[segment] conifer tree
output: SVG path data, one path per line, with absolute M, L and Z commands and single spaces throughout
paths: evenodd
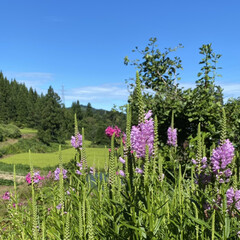
M 79 100 L 76 101 L 78 102 L 73 102 L 71 108 L 74 116 L 75 113 L 76 115 L 76 116 L 78 120 L 82 120 L 83 116 L 81 106 L 79 102 Z
M 90 103 L 87 104 L 86 113 L 86 117 L 92 117 L 93 115 L 93 111 L 92 107 Z
M 65 140 L 63 126 L 64 126 L 64 122 L 63 113 L 60 102 L 60 98 L 57 93 L 56 94 L 51 86 L 50 86 L 46 95 L 43 102 L 44 104 L 41 114 L 42 117 L 40 123 L 38 131 L 38 135 L 39 139 L 48 144 L 51 142 L 55 142 L 64 143 Z

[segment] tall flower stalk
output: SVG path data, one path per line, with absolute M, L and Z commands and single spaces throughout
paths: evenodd
M 137 96 L 138 112 L 138 119 L 139 123 L 145 122 L 144 121 L 144 106 L 142 94 L 141 89 L 141 82 L 139 77 L 139 73 L 137 70 L 136 75 L 136 88 Z
M 232 171 L 231 170 L 230 165 L 232 162 L 234 155 L 234 149 L 233 144 L 229 141 L 231 140 L 227 139 L 224 144 L 220 146 L 215 149 L 213 149 L 213 151 L 211 159 L 212 168 L 214 175 L 215 173 L 216 178 L 219 182 L 220 183 L 228 182 L 229 181 L 229 177 L 232 175 Z
M 152 114 L 151 109 L 144 117 L 144 122 L 139 123 L 137 126 L 133 126 L 131 132 L 131 144 L 132 150 L 136 152 L 136 156 L 139 158 L 144 158 L 146 154 L 146 145 L 148 145 L 149 149 L 149 155 L 151 156 L 153 155 L 154 145 L 154 122 L 152 118 L 151 117 Z
M 177 145 L 177 129 L 174 128 L 174 110 L 172 113 L 171 122 L 171 126 L 168 128 L 167 133 L 168 138 L 167 140 L 167 144 L 171 146 L 176 147 Z
M 33 169 L 32 161 L 31 156 L 31 152 L 29 149 L 29 160 L 30 164 L 31 180 L 32 196 L 32 217 L 33 215 L 32 221 L 32 225 L 33 239 L 36 240 L 38 239 L 38 230 L 37 225 L 38 227 L 37 210 L 37 205 L 35 197 L 35 193 L 33 177 L 34 176 Z

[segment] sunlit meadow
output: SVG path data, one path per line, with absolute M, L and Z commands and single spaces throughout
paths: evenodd
M 221 137 L 217 146 L 213 146 L 207 151 L 200 125 L 198 129 L 196 152 L 191 152 L 195 157 L 186 162 L 182 161 L 179 155 L 177 139 L 177 130 L 174 126 L 174 113 L 172 113 L 172 123 L 167 132 L 168 139 L 165 146 L 160 148 L 158 142 L 158 120 L 152 113 L 151 109 L 144 109 L 139 78 L 137 73 L 136 82 L 138 109 L 138 125 L 131 127 L 131 110 L 128 105 L 126 119 L 127 125 L 126 130 L 120 129 L 116 126 L 109 126 L 105 132 L 111 143 L 111 148 L 106 150 L 101 159 L 101 165 L 97 163 L 98 155 L 95 162 L 88 160 L 89 156 L 86 149 L 85 142 L 84 129 L 79 130 L 77 120 L 75 120 L 75 133 L 71 140 L 73 149 L 61 151 L 61 146 L 57 157 L 59 165 L 55 171 L 42 176 L 41 172 L 33 170 L 38 165 L 33 163 L 34 155 L 29 152 L 30 173 L 25 177 L 32 196 L 22 203 L 19 198 L 16 183 L 13 191 L 7 191 L 2 197 L 2 203 L 7 209 L 7 213 L 1 224 L 1 239 L 124 239 L 132 239 L 136 240 L 145 239 L 157 240 L 162 239 L 212 239 L 237 239 L 240 234 L 239 212 L 240 208 L 240 191 L 237 187 L 239 178 L 236 170 L 238 164 L 234 147 L 227 137 L 226 126 L 226 118 L 224 108 L 222 114 Z M 67 165 L 63 165 L 67 151 L 73 155 L 73 160 Z

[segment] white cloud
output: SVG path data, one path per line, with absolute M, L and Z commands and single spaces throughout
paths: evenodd
M 235 98 L 240 97 L 240 83 L 231 83 L 229 84 L 222 84 L 221 86 L 223 89 L 223 91 L 225 98 L 229 98 L 233 97 Z
M 9 79 L 16 79 L 16 81 L 20 83 L 24 83 L 28 88 L 32 87 L 32 88 L 37 90 L 38 93 L 42 93 L 40 92 L 46 93 L 46 85 L 50 85 L 54 80 L 54 76 L 52 73 L 38 72 L 5 72 L 4 75 Z
M 76 88 L 71 89 L 67 89 L 65 92 L 65 102 L 66 106 L 71 106 L 72 101 L 76 101 L 79 100 L 81 104 L 85 105 L 89 102 L 91 103 L 93 107 L 100 109 L 105 109 L 110 110 L 113 106 L 115 103 L 118 107 L 119 106 L 126 104 L 128 99 L 129 93 L 126 85 L 113 84 L 109 85 L 91 86 L 87 86 Z
M 223 82 L 225 83 L 221 82 L 223 83 L 216 83 L 216 85 L 220 85 L 223 90 L 224 100 L 226 101 L 230 98 L 236 98 L 240 97 L 240 83 L 236 83 L 230 82 L 229 83 Z M 179 85 L 185 89 L 191 88 L 195 88 L 196 85 L 192 83 L 183 83 Z
M 111 101 L 118 100 L 127 100 L 129 94 L 126 86 L 121 86 L 105 85 L 103 86 L 88 86 L 66 90 L 65 97 L 66 100 L 77 100 L 77 98 L 80 102 L 81 100 L 86 101 L 100 101 L 113 100 Z

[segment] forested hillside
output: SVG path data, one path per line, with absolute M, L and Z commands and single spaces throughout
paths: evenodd
M 19 83 L 15 80 L 10 80 L 5 77 L 1 71 L 0 73 L 0 123 L 5 124 L 11 123 L 21 127 L 29 127 L 38 129 L 38 138 L 45 143 L 55 142 L 64 143 L 66 139 L 69 139 L 74 132 L 74 114 L 76 113 L 79 124 L 79 128 L 84 127 L 85 129 L 87 139 L 92 141 L 95 144 L 104 144 L 108 143 L 107 137 L 102 137 L 107 126 L 112 125 L 118 125 L 123 131 L 125 127 L 124 125 L 125 115 L 116 111 L 95 110 L 89 102 L 87 106 L 80 105 L 79 101 L 73 102 L 71 107 L 67 108 L 61 103 L 61 99 L 51 86 L 50 86 L 46 95 L 38 93 L 31 87 L 28 89 L 25 84 Z

